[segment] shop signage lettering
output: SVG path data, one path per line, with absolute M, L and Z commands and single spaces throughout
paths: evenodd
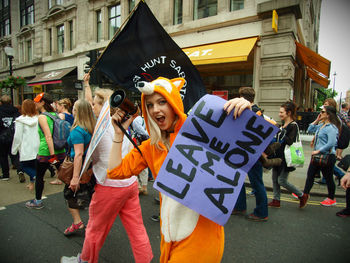
M 193 57 L 197 57 L 210 56 L 213 54 L 210 52 L 214 50 L 212 49 L 205 49 L 203 50 L 197 50 L 192 52 L 188 52 L 190 51 L 185 52 L 186 54 L 189 58 Z
M 159 172 L 154 185 L 156 189 L 222 226 L 226 223 L 232 211 L 247 173 L 258 159 L 271 140 L 278 129 L 249 110 L 245 110 L 240 117 L 235 120 L 231 113 L 228 117 L 223 110 L 223 106 L 226 101 L 219 97 L 212 95 L 205 95 L 194 107 L 175 140 Z

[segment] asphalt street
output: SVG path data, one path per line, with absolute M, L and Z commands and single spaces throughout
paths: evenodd
M 225 249 L 222 262 L 226 263 L 237 262 L 326 262 L 349 262 L 350 240 L 350 218 L 340 218 L 335 216 L 335 212 L 344 207 L 344 198 L 338 198 L 338 207 L 325 208 L 320 206 L 318 202 L 322 200 L 322 197 L 315 197 L 305 209 L 298 209 L 298 203 L 289 195 L 284 194 L 282 201 L 282 207 L 278 209 L 269 209 L 269 220 L 265 222 L 252 222 L 247 220 L 242 216 L 232 216 L 225 226 Z M 0 211 L 0 262 L 5 263 L 23 262 L 24 263 L 59 262 L 61 256 L 72 256 L 80 252 L 83 244 L 84 236 L 65 237 L 62 232 L 71 222 L 71 217 L 66 208 L 62 193 L 57 193 L 48 196 L 45 200 L 45 208 L 38 210 L 27 209 L 22 202 L 6 206 L 6 208 Z M 100 262 L 133 262 L 132 252 L 124 229 L 119 219 L 117 219 L 100 253 Z M 150 220 L 150 216 L 158 212 L 159 206 L 154 202 L 157 192 L 149 185 L 149 195 L 140 197 L 144 221 L 151 243 L 154 255 L 153 262 L 158 262 L 160 253 L 159 246 L 160 242 L 159 223 Z M 255 197 L 247 197 L 248 205 L 248 212 L 254 208 Z M 88 222 L 88 211 L 84 210 L 82 214 L 83 221 Z

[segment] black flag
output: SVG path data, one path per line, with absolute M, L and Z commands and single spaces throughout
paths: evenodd
M 181 91 L 184 107 L 186 112 L 206 93 L 204 85 L 198 71 L 193 65 L 188 57 L 172 39 L 157 20 L 145 2 L 141 1 L 133 14 L 122 30 L 109 45 L 95 66 L 118 85 L 127 89 L 133 89 L 138 81 L 151 81 L 160 76 L 168 78 L 182 77 L 187 81 Z

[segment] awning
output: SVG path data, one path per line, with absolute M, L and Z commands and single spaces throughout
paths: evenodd
M 297 49 L 297 54 L 305 65 L 309 68 L 307 68 L 307 73 L 310 78 L 321 85 L 326 88 L 328 87 L 329 82 L 328 77 L 329 79 L 330 66 L 331 62 L 310 49 L 295 41 Z
M 42 85 L 49 84 L 53 84 L 60 83 L 62 82 L 61 78 L 68 74 L 76 68 L 77 67 L 70 67 L 72 68 L 68 68 L 51 71 L 47 72 L 43 72 L 27 83 L 30 86 Z
M 257 40 L 257 36 L 252 38 L 250 38 L 217 43 L 198 46 L 194 47 L 184 48 L 183 50 L 188 56 L 194 65 L 214 64 L 221 63 L 238 62 L 243 61 L 247 61 L 248 57 L 252 50 Z

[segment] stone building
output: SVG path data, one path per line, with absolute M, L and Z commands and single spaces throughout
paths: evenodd
M 201 74 L 208 92 L 216 94 L 227 94 L 228 99 L 238 95 L 239 86 L 253 86 L 256 92 L 256 101 L 268 114 L 277 119 L 280 104 L 291 98 L 302 108 L 314 107 L 315 93 L 319 85 L 327 87 L 328 83 L 330 62 L 317 54 L 321 0 L 145 0 L 155 16 L 180 47 L 186 52 Z M 139 0 L 0 0 L 0 81 L 9 75 L 9 60 L 5 52 L 5 46 L 13 46 L 13 75 L 25 77 L 31 86 L 24 87 L 22 91 L 15 91 L 15 101 L 30 98 L 42 90 L 49 92 L 57 99 L 63 97 L 77 97 L 81 92 L 78 80 L 83 78 L 84 63 L 88 60 L 86 53 L 91 50 L 103 50 L 108 44 L 114 34 L 126 19 Z M 273 9 L 278 14 L 278 30 L 272 28 Z

